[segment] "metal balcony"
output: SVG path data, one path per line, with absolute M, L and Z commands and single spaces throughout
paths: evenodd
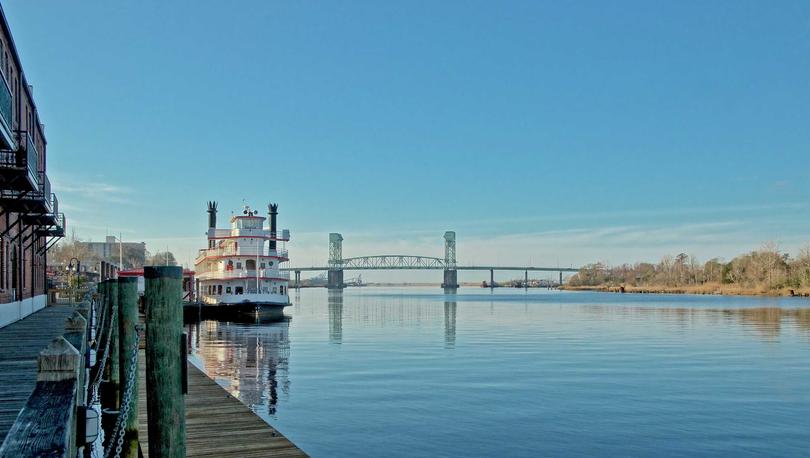
M 30 135 L 24 131 L 19 131 L 21 141 L 19 147 L 15 149 L 4 149 L 0 150 L 0 190 L 5 191 L 9 190 L 14 191 L 28 192 L 39 190 L 39 183 L 38 162 L 39 154 Z
M 46 224 L 41 225 L 37 230 L 39 234 L 43 236 L 56 237 L 64 237 L 65 233 L 66 221 L 64 213 L 52 214 L 52 221 Z

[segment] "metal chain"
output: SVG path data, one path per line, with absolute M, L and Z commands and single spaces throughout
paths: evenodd
M 112 331 L 112 327 L 115 326 L 117 315 L 114 310 L 110 317 L 110 326 L 107 335 L 102 358 L 98 364 L 98 370 L 95 379 L 92 384 L 91 406 L 97 403 L 99 394 L 98 390 L 108 357 Z
M 104 313 L 107 307 L 102 307 L 102 302 L 98 300 L 99 308 L 98 306 L 100 318 L 99 316 L 97 319 L 96 327 L 94 337 L 94 341 L 96 349 L 98 349 L 99 342 L 98 341 L 100 333 L 101 332 L 103 323 L 106 318 L 106 313 Z
M 136 324 L 135 329 L 135 338 L 129 362 L 129 376 L 125 383 L 125 388 L 123 397 L 121 403 L 121 410 L 112 433 L 106 449 L 104 453 L 104 457 L 109 457 L 112 450 L 113 444 L 115 444 L 115 458 L 119 458 L 121 453 L 124 440 L 125 427 L 124 426 L 128 419 L 130 413 L 132 397 L 134 391 L 135 381 L 138 375 L 137 364 L 139 349 L 139 344 L 141 337 L 142 327 Z

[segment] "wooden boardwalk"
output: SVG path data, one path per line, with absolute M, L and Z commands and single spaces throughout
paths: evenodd
M 65 320 L 74 312 L 74 307 L 67 305 L 58 305 L 44 308 L 17 322 L 0 329 L 0 443 L 2 443 L 20 411 L 36 386 L 37 368 L 37 356 L 51 341 L 65 332 Z
M 188 393 L 185 398 L 186 406 L 186 437 L 187 457 L 221 457 L 225 456 L 244 457 L 302 457 L 307 455 L 280 433 L 270 426 L 243 404 L 192 364 L 188 364 Z M 144 455 L 148 457 L 145 376 L 144 351 L 140 352 L 139 402 L 139 437 Z

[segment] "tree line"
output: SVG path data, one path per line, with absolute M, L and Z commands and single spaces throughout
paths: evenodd
M 600 263 L 586 265 L 567 282 L 571 286 L 591 287 L 608 286 L 667 287 L 682 287 L 711 284 L 722 285 L 731 285 L 747 289 L 755 289 L 764 292 L 783 289 L 797 289 L 810 288 L 810 247 L 804 248 L 794 257 L 787 253 L 781 252 L 775 244 L 767 244 L 761 248 L 736 257 L 729 262 L 714 258 L 702 263 L 696 257 L 681 253 L 675 256 L 665 256 L 657 263 L 643 262 L 613 266 Z

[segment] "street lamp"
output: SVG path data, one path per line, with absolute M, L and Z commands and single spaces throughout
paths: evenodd
M 80 268 L 80 261 L 76 257 L 72 257 L 69 261 L 68 270 L 68 276 L 70 295 L 70 302 L 71 306 L 73 303 L 75 292 L 75 287 L 72 286 L 70 279 L 70 275 L 73 271 L 73 261 L 76 260 L 76 272 L 78 275 Z

